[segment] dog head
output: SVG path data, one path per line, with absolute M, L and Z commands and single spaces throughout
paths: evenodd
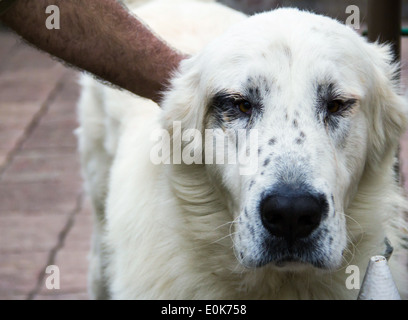
M 198 54 L 182 63 L 181 68 L 164 100 L 164 127 L 170 131 L 174 121 L 180 121 L 182 130 L 195 129 L 205 135 L 205 130 L 212 130 L 213 135 L 200 146 L 214 146 L 216 138 L 220 136 L 223 143 L 235 146 L 238 154 L 249 159 L 250 167 L 255 169 L 242 173 L 243 164 L 238 161 L 234 163 L 211 161 L 217 155 L 226 153 L 217 147 L 209 158 L 207 149 L 203 149 L 204 167 L 212 183 L 225 201 L 234 222 L 234 251 L 240 263 L 248 267 L 258 267 L 268 264 L 291 269 L 308 266 L 324 269 L 337 268 L 341 263 L 348 239 L 346 220 L 347 209 L 357 192 L 362 176 L 391 168 L 396 148 L 406 120 L 403 100 L 398 94 L 393 80 L 396 70 L 388 47 L 369 43 L 349 28 L 329 18 L 293 9 L 280 9 L 248 18 L 232 28 L 207 46 Z M 234 133 L 243 132 L 246 139 L 238 139 Z M 255 141 L 248 140 L 252 131 L 256 137 Z

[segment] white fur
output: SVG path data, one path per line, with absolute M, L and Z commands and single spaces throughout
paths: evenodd
M 406 123 L 405 104 L 391 80 L 395 72 L 388 48 L 368 43 L 351 30 L 328 18 L 291 9 L 282 9 L 248 18 L 232 10 L 211 2 L 177 0 L 171 1 L 155 1 L 136 9 L 136 13 L 167 41 L 181 50 L 192 53 L 199 52 L 183 62 L 164 98 L 161 109 L 152 102 L 102 85 L 87 77 L 83 79 L 83 90 L 79 106 L 81 126 L 78 131 L 85 183 L 93 201 L 96 214 L 90 273 L 91 293 L 96 298 L 135 299 L 354 299 L 359 292 L 347 289 L 345 268 L 350 264 L 357 265 L 363 274 L 370 256 L 383 253 L 385 235 L 395 247 L 390 262 L 393 274 L 402 295 L 407 293 L 407 269 L 402 263 L 402 238 L 408 235 L 403 213 L 407 206 L 401 189 L 395 181 L 393 173 L 394 155 Z M 183 129 L 195 128 L 201 131 L 212 124 L 206 115 L 210 99 L 218 90 L 243 91 L 250 78 L 252 84 L 270 88 L 261 94 L 265 111 L 255 127 L 261 133 L 259 165 L 266 173 L 244 176 L 237 174 L 236 167 L 224 165 L 154 165 L 149 158 L 154 142 L 149 139 L 154 129 L 163 128 L 172 133 L 173 121 L 180 121 Z M 332 215 L 323 223 L 334 240 L 330 247 L 324 240 L 318 247 L 330 268 L 322 270 L 308 266 L 280 268 L 269 265 L 253 269 L 250 262 L 262 255 L 260 247 L 265 231 L 257 219 L 256 208 L 261 193 L 294 167 L 307 171 L 308 183 L 322 192 L 333 195 L 333 203 L 329 203 Z M 354 112 L 334 132 L 320 125 L 315 118 L 315 83 L 324 80 L 336 82 L 346 94 L 359 100 Z M 293 142 L 299 131 L 291 125 L 294 118 L 307 137 L 301 146 Z M 271 152 L 276 155 L 267 167 L 261 165 Z M 267 144 L 271 136 L 278 140 L 274 146 Z M 250 226 L 255 229 L 255 236 L 247 233 Z M 247 191 L 252 179 L 257 182 Z M 250 213 L 246 218 L 243 213 L 246 209 Z

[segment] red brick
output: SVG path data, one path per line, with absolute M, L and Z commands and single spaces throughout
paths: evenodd
M 35 296 L 34 300 L 89 300 L 89 297 L 87 293 L 82 291 L 82 290 L 78 292 L 67 292 L 59 290 L 49 290 L 49 292 L 41 292 L 41 294 Z
M 24 70 L 27 72 L 37 72 L 40 70 L 51 68 L 56 64 L 60 63 L 52 58 L 47 54 L 36 49 L 28 45 L 22 44 L 13 54 L 7 61 L 7 65 L 2 67 L 2 72 L 6 72 L 10 71 L 14 72 Z
M 400 168 L 403 178 L 404 187 L 408 192 L 408 132 L 406 132 L 402 138 L 401 140 L 400 147 Z
M 77 119 L 77 101 L 79 97 L 80 93 L 80 88 L 77 82 L 78 75 L 74 73 L 69 73 L 65 78 L 64 84 L 57 94 L 56 98 L 51 105 L 46 115 L 45 114 L 45 119 L 51 118 L 55 120 L 72 119 Z
M 11 32 L 5 31 L 0 31 L 1 44 L 0 49 L 0 67 L 2 66 L 2 62 L 6 61 L 11 57 L 13 53 L 12 49 L 13 49 L 18 45 L 19 41 L 19 40 L 15 34 Z
M 62 76 L 64 70 L 59 67 L 54 71 L 39 73 L 41 74 L 28 75 L 24 72 L 18 72 L 11 74 L 0 74 L 0 86 L 2 89 L 0 92 L 0 108 L 4 103 L 29 102 L 36 105 L 44 102 L 55 87 L 57 82 Z
M 68 179 L 68 174 L 64 181 L 48 182 L 18 183 L 0 183 L 0 209 L 1 215 L 7 215 L 19 213 L 30 214 L 42 214 L 46 213 L 63 214 L 71 211 L 75 206 L 77 196 L 82 187 L 82 183 L 77 176 L 73 176 Z
M 77 140 L 74 134 L 74 130 L 78 127 L 77 121 L 74 119 L 67 118 L 69 119 L 52 120 L 54 119 L 44 119 L 35 129 L 31 135 L 26 141 L 23 145 L 23 149 L 49 148 L 68 147 L 73 147 L 73 148 L 77 146 Z
M 15 253 L 44 252 L 49 252 L 52 248 L 56 246 L 59 234 L 64 228 L 67 222 L 67 215 L 44 214 L 34 215 L 27 215 L 16 214 L 12 215 L 6 215 L 0 216 L 0 255 Z
M 51 148 L 53 149 L 34 149 L 21 152 L 15 156 L 12 162 L 4 173 L 1 179 L 1 183 L 16 182 L 55 182 L 68 180 L 74 177 L 80 181 L 79 170 L 79 157 L 75 148 L 57 149 Z
M 89 201 L 87 200 L 84 208 L 75 216 L 73 225 L 64 242 L 64 246 L 60 250 L 57 255 L 54 264 L 59 267 L 60 275 L 60 290 L 49 290 L 43 285 L 36 299 L 59 299 L 63 296 L 65 300 L 69 296 L 73 299 L 88 299 L 87 291 L 88 271 L 89 262 L 88 259 L 90 248 L 92 228 L 92 222 Z
M 22 298 L 27 296 L 29 292 L 35 288 L 40 273 L 43 269 L 48 257 L 48 252 L 23 252 L 19 253 L 9 253 L 1 254 L 0 265 L 0 299 L 15 299 L 17 296 Z
M 90 201 L 87 196 L 80 212 L 75 216 L 74 225 L 70 231 L 64 245 L 63 251 L 74 251 L 76 250 L 88 252 L 90 249 L 91 238 L 93 227 L 92 209 L 91 208 Z
M 0 104 L 0 115 L 1 127 L 12 127 L 25 128 L 32 120 L 34 116 L 40 109 L 40 104 L 34 104 L 31 102 L 20 102 L 22 103 L 14 102 L 4 103 Z
M 4 165 L 5 166 L 8 156 L 8 154 L 10 150 L 6 149 L 4 149 L 0 148 L 0 167 L 1 169 Z
M 14 129 L 2 127 L 0 125 L 0 138 L 1 136 L 0 143 L 0 149 L 13 150 L 16 145 L 18 141 L 22 138 L 24 134 L 24 130 L 22 129 Z
M 60 282 L 60 290 L 51 290 L 46 288 L 45 280 L 41 287 L 39 294 L 45 294 L 70 292 L 87 293 L 88 267 L 89 263 L 87 258 L 89 252 L 84 250 L 82 251 L 64 251 L 59 252 L 56 261 L 52 263 L 59 268 Z

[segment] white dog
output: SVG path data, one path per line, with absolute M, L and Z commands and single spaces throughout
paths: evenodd
M 361 282 L 370 256 L 386 252 L 384 241 L 387 237 L 395 248 L 390 264 L 394 279 L 402 295 L 407 292 L 407 270 L 401 261 L 407 230 L 403 215 L 407 205 L 393 170 L 399 139 L 406 125 L 405 102 L 398 92 L 395 80 L 396 69 L 388 47 L 369 43 L 349 28 L 329 18 L 293 9 L 281 9 L 249 17 L 210 1 L 153 1 L 136 9 L 136 14 L 148 23 L 159 35 L 184 52 L 195 53 L 191 58 L 183 61 L 160 107 L 152 102 L 102 85 L 89 78 L 82 79 L 84 88 L 79 105 L 81 126 L 79 130 L 80 148 L 86 185 L 93 201 L 96 217 L 90 268 L 92 295 L 96 298 L 135 299 L 355 299 L 359 290 L 346 287 L 346 267 L 353 264 L 359 268 Z M 222 153 L 218 144 L 212 156 L 207 149 L 223 133 L 223 144 L 238 146 L 238 155 L 247 154 L 255 170 L 242 173 L 243 163 L 221 163 L 210 161 Z M 152 158 L 158 145 L 157 132 L 164 132 L 162 142 L 182 141 L 182 145 L 165 148 L 155 154 L 171 164 L 157 164 Z M 240 131 L 257 133 L 257 140 L 247 148 L 230 134 Z M 206 129 L 214 129 L 212 139 L 205 136 Z M 205 139 L 189 139 L 192 133 Z M 192 153 L 196 161 L 185 161 Z M 170 158 L 163 155 L 172 150 Z

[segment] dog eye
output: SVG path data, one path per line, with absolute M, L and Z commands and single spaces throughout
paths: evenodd
M 252 107 L 250 103 L 247 101 L 244 100 L 236 102 L 236 107 L 242 112 L 249 115 L 250 114 L 252 113 Z
M 327 110 L 331 113 L 335 113 L 339 111 L 343 106 L 344 105 L 343 101 L 339 100 L 331 100 L 327 105 Z

